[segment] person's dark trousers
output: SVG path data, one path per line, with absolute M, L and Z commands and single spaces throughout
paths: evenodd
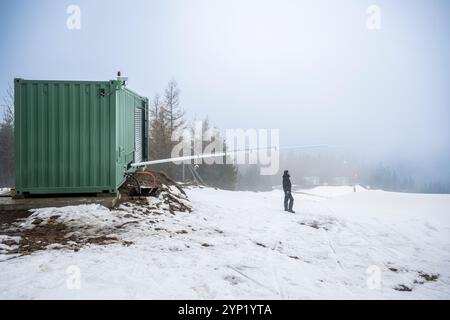
M 293 204 L 294 200 L 292 195 L 291 192 L 287 191 L 285 191 L 284 203 L 284 207 L 285 211 L 291 211 L 293 207 Z

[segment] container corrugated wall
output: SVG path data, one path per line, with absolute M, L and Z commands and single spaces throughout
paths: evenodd
M 87 82 L 78 81 L 40 81 L 16 79 L 15 86 L 16 194 L 26 193 L 35 194 L 116 192 L 123 180 L 123 167 L 127 165 L 127 161 L 134 161 L 128 157 L 121 159 L 117 156 L 122 148 L 134 154 L 134 124 L 118 128 L 119 119 L 128 117 L 128 109 L 134 119 L 134 106 L 119 104 L 120 96 L 129 91 L 120 87 L 117 81 Z M 140 105 L 147 105 L 145 98 L 136 96 L 140 101 Z M 129 135 L 131 131 L 132 139 L 122 140 L 121 135 Z M 120 165 L 121 173 L 117 173 Z

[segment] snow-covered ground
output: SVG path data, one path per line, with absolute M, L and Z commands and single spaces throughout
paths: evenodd
M 18 257 L 0 262 L 0 298 L 42 299 L 115 298 L 136 299 L 317 299 L 409 299 L 450 299 L 450 195 L 403 194 L 380 191 L 368 191 L 358 187 L 355 194 L 352 187 L 320 187 L 315 189 L 297 191 L 295 195 L 294 214 L 281 211 L 283 194 L 280 190 L 269 192 L 238 192 L 199 188 L 188 189 L 187 194 L 192 202 L 193 212 L 171 214 L 163 211 L 150 220 L 131 208 L 122 207 L 113 212 L 97 206 L 63 209 L 40 209 L 33 215 L 46 219 L 55 214 L 74 223 L 78 220 L 91 225 L 107 226 L 109 221 L 115 221 L 128 212 L 140 222 L 127 225 L 127 231 L 119 236 L 130 244 L 89 245 L 76 251 L 66 249 L 37 251 L 30 255 Z

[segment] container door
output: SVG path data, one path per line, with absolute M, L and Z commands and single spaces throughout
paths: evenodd
M 135 108 L 135 157 L 134 162 L 141 162 L 143 161 L 142 157 L 143 153 L 143 139 L 142 141 L 143 133 L 143 110 L 139 108 Z

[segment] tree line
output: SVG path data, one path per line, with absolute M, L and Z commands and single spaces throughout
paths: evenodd
M 10 187 L 14 186 L 14 111 L 14 96 L 12 87 L 9 86 L 6 93 L 2 98 L 1 108 L 2 112 L 2 116 L 0 124 L 0 187 Z
M 186 130 L 190 132 L 193 138 L 195 131 L 195 122 L 188 121 L 185 112 L 180 103 L 180 90 L 175 80 L 170 80 L 163 94 L 156 94 L 150 103 L 149 110 L 149 159 L 151 160 L 171 158 L 172 154 L 172 150 L 181 141 L 172 139 L 174 133 Z M 224 159 L 222 159 L 223 164 L 208 164 L 204 163 L 195 165 L 191 162 L 188 164 L 180 164 L 168 163 L 152 165 L 151 167 L 155 170 L 163 171 L 173 179 L 179 181 L 183 180 L 197 181 L 213 187 L 234 190 L 237 179 L 237 168 L 232 164 L 226 164 Z M 207 117 L 202 122 L 202 135 L 205 135 L 211 127 Z M 216 134 L 211 139 L 220 139 L 226 151 L 226 143 L 224 139 L 220 134 Z M 207 144 L 211 142 L 202 139 L 201 148 L 203 151 Z M 191 154 L 195 154 L 194 146 L 191 143 Z

